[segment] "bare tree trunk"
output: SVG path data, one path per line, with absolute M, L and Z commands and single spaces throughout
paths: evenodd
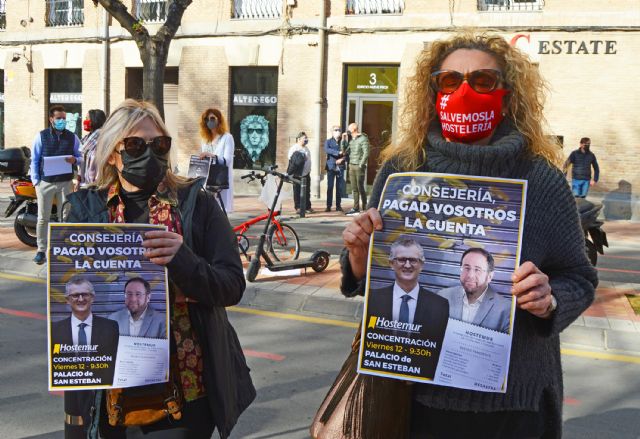
M 168 43 L 166 47 L 163 43 L 153 39 L 148 39 L 144 45 L 140 50 L 140 54 L 143 65 L 143 99 L 154 104 L 158 109 L 164 120 L 164 104 L 163 97 L 165 68 L 167 60 L 168 50 Z

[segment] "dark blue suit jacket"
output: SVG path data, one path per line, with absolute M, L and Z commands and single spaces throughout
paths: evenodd
M 340 144 L 332 137 L 325 141 L 324 148 L 327 158 L 325 170 L 338 171 L 345 168 L 344 162 L 340 165 L 336 165 L 336 160 L 340 158 Z

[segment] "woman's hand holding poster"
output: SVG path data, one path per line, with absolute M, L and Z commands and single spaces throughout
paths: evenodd
M 358 372 L 419 382 L 490 392 L 505 392 L 515 312 L 515 300 L 511 294 L 511 275 L 519 263 L 527 185 L 527 181 L 430 173 L 400 173 L 389 176 L 378 207 L 385 227 L 372 235 L 366 282 L 366 306 L 364 315 Z

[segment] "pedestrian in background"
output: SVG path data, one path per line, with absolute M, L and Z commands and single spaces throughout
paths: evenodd
M 595 154 L 590 151 L 591 140 L 587 136 L 580 139 L 580 147 L 572 152 L 564 164 L 563 170 L 566 175 L 570 163 L 572 166 L 572 191 L 575 197 L 580 198 L 585 198 L 588 193 L 589 187 L 594 185 L 599 179 L 599 168 Z M 593 180 L 591 170 L 592 166 L 594 171 Z
M 228 167 L 228 189 L 223 189 L 220 194 L 224 204 L 225 212 L 232 213 L 234 209 L 234 199 L 233 192 L 234 188 L 233 179 L 234 155 L 235 145 L 233 137 L 229 132 L 228 124 L 221 111 L 215 108 L 208 108 L 201 114 L 200 121 L 201 151 L 200 158 L 210 157 L 223 163 Z
M 83 391 L 65 392 L 65 406 L 66 418 L 75 422 L 65 425 L 66 437 L 87 437 L 87 428 L 95 436 L 98 424 L 103 437 L 111 439 L 123 439 L 136 434 L 156 438 L 210 438 L 216 428 L 221 437 L 228 437 L 238 418 L 256 396 L 238 338 L 228 319 L 225 308 L 237 304 L 243 296 L 245 283 L 236 239 L 226 216 L 210 192 L 202 190 L 202 179 L 187 180 L 173 174 L 169 157 L 172 140 L 158 111 L 152 104 L 127 99 L 114 110 L 102 129 L 96 159 L 99 172 L 95 186 L 69 195 L 71 207 L 67 223 L 145 223 L 165 226 L 166 230 L 147 231 L 142 242 L 148 262 L 167 267 L 170 303 L 170 354 L 179 372 L 171 373 L 170 380 L 181 385 L 184 397 L 181 420 L 174 420 L 168 416 L 156 422 L 136 428 L 110 425 L 102 392 Z M 147 394 L 149 404 L 163 395 L 152 385 L 138 388 L 139 394 Z M 184 352 L 188 352 L 190 358 L 185 359 Z
M 561 438 L 563 391 L 559 334 L 586 310 L 593 300 L 598 275 L 586 257 L 583 236 L 574 199 L 557 165 L 561 162 L 557 145 L 545 135 L 543 111 L 544 82 L 537 67 L 521 52 L 502 37 L 487 34 L 459 33 L 446 40 L 435 40 L 418 56 L 416 72 L 406 83 L 400 141 L 382 151 L 383 164 L 374 182 L 368 211 L 354 218 L 343 233 L 345 248 L 341 257 L 343 294 L 350 297 L 364 293 L 371 232 L 382 228 L 382 219 L 376 207 L 388 176 L 396 172 L 413 171 L 522 179 L 528 181 L 520 265 L 512 275 L 512 292 L 517 301 L 506 393 L 489 393 L 435 385 L 413 384 L 411 438 L 453 439 L 474 437 L 493 438 Z M 366 396 L 367 413 L 375 413 L 375 400 L 386 397 L 375 390 L 385 387 L 373 377 L 373 384 L 360 392 Z M 473 122 L 477 114 L 488 115 L 481 123 Z
M 38 216 L 36 229 L 37 237 L 37 252 L 33 262 L 40 265 L 46 261 L 46 253 L 48 238 L 48 224 L 54 199 L 56 199 L 58 210 L 62 208 L 67 196 L 72 190 L 73 171 L 64 174 L 48 175 L 44 172 L 44 157 L 67 156 L 65 161 L 73 165 L 78 163 L 82 157 L 80 150 L 80 141 L 77 136 L 66 128 L 66 111 L 62 105 L 54 105 L 49 110 L 49 127 L 39 132 L 34 139 L 32 147 L 32 158 L 30 170 L 31 181 L 35 187 L 38 206 Z
M 78 182 L 80 187 L 86 187 L 95 181 L 97 174 L 97 168 L 95 162 L 95 156 L 100 130 L 106 120 L 106 114 L 101 109 L 93 109 L 88 111 L 86 117 L 83 121 L 83 130 L 89 133 L 81 139 L 81 146 L 82 160 L 79 167 L 78 174 Z
M 339 142 L 341 135 L 341 130 L 339 126 L 335 125 L 332 129 L 332 136 L 325 141 L 324 148 L 326 155 L 327 155 L 325 169 L 327 172 L 327 191 L 326 212 L 330 212 L 333 201 L 333 191 L 335 185 L 336 211 L 342 212 L 341 201 L 343 192 L 345 163 L 346 160 L 344 154 L 341 150 Z
M 311 207 L 310 194 L 310 182 L 311 160 L 311 154 L 308 146 L 308 138 L 305 132 L 301 131 L 296 137 L 296 142 L 290 148 L 288 152 L 288 158 L 291 163 L 292 160 L 297 161 L 294 157 L 294 153 L 301 153 L 304 157 L 304 162 L 299 179 L 304 180 L 305 188 L 305 206 L 302 206 L 301 202 L 302 192 L 301 194 L 302 186 L 303 185 L 295 183 L 293 185 L 294 205 L 297 213 L 300 214 L 303 208 L 308 213 L 314 213 L 314 211 Z
M 352 123 L 347 127 L 352 140 L 348 140 L 348 133 L 343 133 L 342 138 L 341 147 L 345 154 L 348 155 L 349 167 L 349 176 L 352 186 L 354 202 L 353 207 L 347 214 L 350 215 L 360 212 L 360 199 L 362 202 L 362 208 L 366 210 L 367 202 L 366 186 L 367 166 L 370 149 L 369 141 L 367 135 L 359 131 L 359 127 L 356 123 Z

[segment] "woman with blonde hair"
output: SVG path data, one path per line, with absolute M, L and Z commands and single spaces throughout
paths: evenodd
M 234 205 L 233 200 L 233 165 L 235 144 L 225 119 L 220 110 L 213 108 L 208 108 L 201 114 L 200 121 L 201 151 L 200 158 L 210 157 L 220 161 L 228 167 L 228 174 L 229 188 L 221 191 L 221 197 L 224 204 L 225 211 L 229 213 L 233 212 Z
M 171 356 L 178 368 L 171 381 L 180 383 L 184 401 L 181 420 L 165 419 L 140 427 L 145 437 L 180 438 L 210 438 L 215 428 L 223 439 L 228 437 L 239 416 L 256 396 L 237 336 L 227 318 L 225 307 L 237 304 L 243 295 L 245 283 L 235 237 L 227 218 L 211 194 L 202 189 L 202 180 L 187 180 L 172 174 L 169 157 L 172 140 L 156 108 L 149 103 L 126 100 L 114 110 L 102 128 L 96 159 L 98 170 L 96 187 L 80 190 L 69 198 L 71 205 L 67 221 L 82 223 L 146 223 L 164 225 L 167 230 L 146 232 L 143 243 L 148 261 L 167 267 L 170 287 L 170 312 Z M 65 392 L 66 419 L 74 421 L 65 425 L 66 436 L 71 437 L 78 433 L 86 437 L 85 429 L 91 424 L 90 432 L 95 433 L 99 427 L 104 438 L 125 438 L 132 429 L 108 424 L 102 392 Z M 189 352 L 196 356 L 187 361 L 180 353 Z M 90 417 L 96 407 L 96 416 Z
M 543 106 L 545 85 L 536 67 L 519 51 L 499 36 L 467 32 L 432 42 L 418 57 L 416 71 L 406 84 L 400 141 L 382 152 L 383 163 L 372 188 L 369 210 L 354 219 L 343 232 L 345 247 L 341 257 L 343 275 L 341 288 L 346 297 L 363 294 L 371 232 L 382 228 L 382 220 L 377 208 L 387 176 L 400 171 L 417 171 L 523 179 L 528 181 L 526 208 L 520 265 L 512 275 L 512 290 L 517 306 L 506 393 L 487 393 L 435 385 L 417 384 L 413 386 L 411 437 L 456 438 L 560 438 L 562 430 L 561 413 L 563 394 L 559 333 L 578 317 L 593 301 L 598 275 L 587 259 L 574 200 L 565 179 L 558 168 L 560 152 L 557 145 L 544 132 Z M 367 404 L 373 404 L 384 379 L 376 378 Z

